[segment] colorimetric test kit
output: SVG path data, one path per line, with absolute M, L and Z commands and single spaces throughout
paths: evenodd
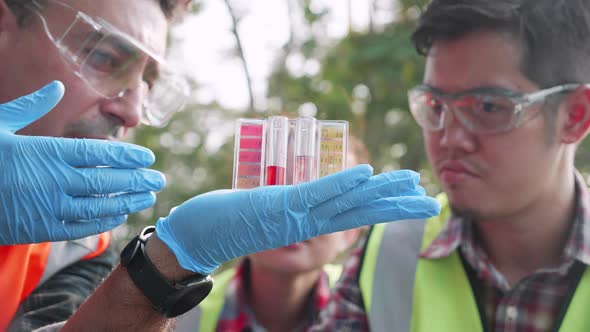
M 343 170 L 346 164 L 346 159 L 348 132 L 348 121 L 333 121 L 317 120 L 311 117 L 306 117 L 291 119 L 281 116 L 274 116 L 266 119 L 239 119 L 236 123 L 236 134 L 234 156 L 234 169 L 232 187 L 236 189 L 247 189 L 265 185 L 272 185 L 295 184 L 306 182 Z
M 237 125 L 236 130 L 236 134 L 234 164 L 234 174 L 232 186 L 234 189 L 239 188 L 254 188 L 260 186 L 264 175 L 262 157 L 264 153 L 265 141 L 265 121 L 254 119 L 239 119 Z

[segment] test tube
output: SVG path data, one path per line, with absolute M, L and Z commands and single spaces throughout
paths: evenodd
M 293 185 L 294 174 L 293 176 L 294 170 L 294 166 L 295 162 L 294 160 L 295 156 L 294 153 L 295 139 L 295 135 L 296 119 L 289 119 L 289 129 L 288 140 L 287 157 L 286 180 L 285 184 L 289 185 Z
M 297 118 L 295 125 L 295 138 L 293 178 L 293 184 L 295 184 L 312 181 L 317 178 L 316 163 L 317 165 L 316 154 L 316 138 L 317 132 L 316 123 L 316 119 L 312 117 L 305 117 L 303 118 Z
M 258 187 L 262 185 L 263 171 L 263 164 L 265 128 L 265 120 L 257 119 L 238 119 L 236 122 L 236 129 L 234 155 L 234 163 L 232 189 L 248 189 Z
M 279 116 L 268 117 L 267 124 L 267 132 L 265 170 L 265 185 L 284 185 L 286 181 L 287 152 L 288 148 L 289 120 L 287 117 Z
M 318 121 L 319 133 L 318 156 L 319 154 L 318 162 L 319 176 L 322 177 L 338 172 L 344 169 L 346 165 L 348 133 L 348 121 Z

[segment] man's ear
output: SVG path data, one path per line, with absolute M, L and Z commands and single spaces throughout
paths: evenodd
M 565 117 L 559 122 L 561 123 L 560 138 L 561 142 L 568 144 L 574 144 L 583 140 L 588 133 L 590 126 L 590 85 L 582 85 L 568 96 L 565 103 L 561 106 L 565 108 Z

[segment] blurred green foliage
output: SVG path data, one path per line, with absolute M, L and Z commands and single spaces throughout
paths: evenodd
M 299 50 L 291 50 L 292 55 L 303 56 L 306 62 L 319 61 L 321 69 L 317 75 L 293 74 L 284 61 L 278 63 L 269 82 L 269 98 L 281 107 L 280 112 L 296 111 L 303 105 L 313 104 L 317 112 L 316 117 L 322 119 L 337 119 L 348 120 L 351 125 L 351 133 L 364 141 L 369 150 L 372 164 L 378 172 L 402 168 L 422 170 L 425 186 L 433 195 L 439 188 L 431 181 L 430 170 L 423 151 L 421 131 L 412 118 L 407 107 L 407 91 L 422 80 L 424 59 L 416 53 L 410 41 L 410 36 L 416 24 L 416 19 L 427 1 L 402 1 L 396 22 L 371 31 L 361 32 L 350 31 L 346 37 L 336 43 L 326 46 L 313 37 L 302 42 Z M 318 21 L 309 21 L 309 25 L 319 24 Z M 285 60 L 290 55 L 283 55 Z

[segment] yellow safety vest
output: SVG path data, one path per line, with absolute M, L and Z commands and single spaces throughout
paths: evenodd
M 449 213 L 446 197 L 442 196 L 443 210 L 440 216 L 424 221 L 404 221 L 378 225 L 374 227 L 368 240 L 361 267 L 359 283 L 371 331 L 420 332 L 455 332 L 459 331 L 480 332 L 484 330 L 472 289 L 457 250 L 449 256 L 441 259 L 419 259 L 419 253 L 432 242 L 443 228 Z M 558 331 L 569 332 L 590 331 L 590 318 L 587 313 L 590 303 L 590 271 L 587 267 L 579 283 Z

